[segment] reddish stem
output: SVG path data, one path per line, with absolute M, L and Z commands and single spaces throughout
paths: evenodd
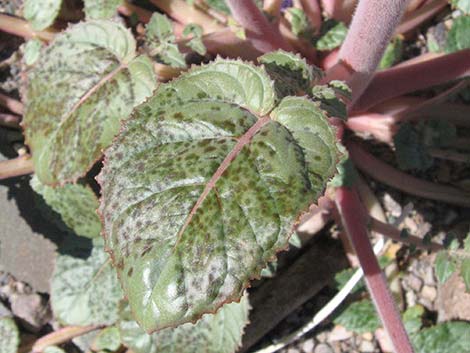
M 245 28 L 247 38 L 252 42 L 255 48 L 263 52 L 267 52 L 274 51 L 278 49 L 283 49 L 290 52 L 292 49 L 290 45 L 286 43 L 280 33 L 279 28 L 270 24 L 267 19 L 252 0 L 226 0 L 227 3 L 235 20 Z
M 300 0 L 300 2 L 304 11 L 306 15 L 309 19 L 311 24 L 316 32 L 318 32 L 320 28 L 322 23 L 321 10 L 318 0 Z
M 104 326 L 93 325 L 88 326 L 70 326 L 62 328 L 56 331 L 50 333 L 36 341 L 32 348 L 32 353 L 39 353 L 49 346 L 56 345 L 66 342 L 74 338 L 85 334 L 103 327 Z
M 47 41 L 51 41 L 54 37 L 55 34 L 52 32 L 47 30 L 43 31 L 34 31 L 28 22 L 22 19 L 4 14 L 0 14 L 0 30 L 8 33 L 28 39 L 34 38 L 36 37 L 42 40 Z
M 20 128 L 20 126 L 21 118 L 15 115 L 9 114 L 0 113 L 0 126 L 2 126 L 12 128 Z
M 344 187 L 337 188 L 335 199 L 336 203 L 344 230 L 351 240 L 365 275 L 365 281 L 383 325 L 391 340 L 395 352 L 404 353 L 412 353 L 414 352 L 405 329 L 401 320 L 400 314 L 397 308 L 391 293 L 388 288 L 386 279 L 380 268 L 368 237 L 366 224 L 363 217 L 359 215 L 363 207 L 358 196 L 355 191 Z
M 34 172 L 34 167 L 33 162 L 30 155 L 24 155 L 18 157 L 14 159 L 4 161 L 0 161 L 0 180 L 23 175 L 30 174 Z
M 466 49 L 458 52 L 446 55 L 419 63 L 406 66 L 391 68 L 377 73 L 365 91 L 363 96 L 358 100 L 354 106 L 354 110 L 363 111 L 383 101 L 414 91 L 423 89 L 465 77 L 470 75 L 470 49 Z
M 424 22 L 430 19 L 434 16 L 440 11 L 448 4 L 448 0 L 435 0 L 428 3 L 415 11 L 408 13 L 404 16 L 402 21 L 396 30 L 396 33 L 402 34 L 412 30 L 416 28 Z
M 359 98 L 371 79 L 395 30 L 406 7 L 407 0 L 360 0 L 346 38 L 340 50 L 339 57 L 340 62 L 327 72 L 325 81 L 329 81 L 333 79 L 339 79 L 346 80 L 352 90 L 351 105 Z
M 23 104 L 19 101 L 8 96 L 0 93 L 0 106 L 2 106 L 8 109 L 12 112 L 18 115 L 22 115 L 24 110 L 24 108 Z
M 376 113 L 367 113 L 360 115 L 356 115 L 349 118 L 348 119 L 345 124 L 347 128 L 353 131 L 363 133 L 371 134 L 378 140 L 386 143 L 390 143 L 393 139 L 394 135 L 398 129 L 397 122 L 394 116 L 387 115 Z
M 427 181 L 411 176 L 398 170 L 376 158 L 367 152 L 356 143 L 350 141 L 347 145 L 350 156 L 357 168 L 377 180 L 407 193 L 421 197 L 445 202 L 465 207 L 470 207 L 470 194 L 466 193 L 462 190 L 456 188 Z

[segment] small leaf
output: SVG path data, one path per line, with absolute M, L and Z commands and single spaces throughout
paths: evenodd
M 465 284 L 467 293 L 468 292 L 470 292 L 470 259 L 463 259 L 461 265 L 460 270 L 460 274 Z
M 446 53 L 451 53 L 457 51 L 470 48 L 470 16 L 461 16 L 454 19 L 452 26 L 448 34 L 446 49 Z
M 320 102 L 322 108 L 327 112 L 329 116 L 343 119 L 347 119 L 347 112 L 346 101 L 350 99 L 351 95 L 351 91 L 345 83 L 341 81 L 334 80 L 325 85 L 317 85 L 313 87 L 311 91 L 312 97 Z
M 315 46 L 318 50 L 323 51 L 332 50 L 340 46 L 346 37 L 347 32 L 347 28 L 344 23 L 331 19 L 323 22 L 320 32 L 320 37 L 316 40 Z
M 338 172 L 330 182 L 330 186 L 331 185 L 335 187 L 340 187 L 344 186 L 347 187 L 351 187 L 355 184 L 358 177 L 357 171 L 354 166 L 353 162 L 349 158 L 345 158 L 338 164 L 337 168 Z
M 0 347 L 2 353 L 16 353 L 20 342 L 19 337 L 19 332 L 17 326 L 12 318 L 5 317 L 0 319 Z
M 33 29 L 39 31 L 51 26 L 54 22 L 61 9 L 62 0 L 45 0 L 41 1 L 35 0 L 25 0 L 24 7 L 24 17 L 30 22 Z
M 264 67 L 270 77 L 274 80 L 276 92 L 279 97 L 284 97 L 290 95 L 305 94 L 313 83 L 315 81 L 321 78 L 322 74 L 321 70 L 315 67 L 308 65 L 306 61 L 299 56 L 292 53 L 280 50 L 281 51 L 272 52 L 265 54 L 258 58 L 258 62 L 264 65 Z
M 232 303 L 223 305 L 215 314 L 206 314 L 195 324 L 187 323 L 174 328 L 167 328 L 151 335 L 145 333 L 133 319 L 127 304 L 121 312 L 121 319 L 119 326 L 123 343 L 135 353 L 169 353 L 173 352 L 184 353 L 233 353 L 239 348 L 244 328 L 248 321 L 249 302 L 245 294 L 241 299 L 240 303 Z
M 100 331 L 93 341 L 92 346 L 93 351 L 98 351 L 102 350 L 111 351 L 116 351 L 120 347 L 121 343 L 120 331 L 116 326 L 112 326 L 104 329 Z
M 23 56 L 25 64 L 29 66 L 33 65 L 39 58 L 41 53 L 41 51 L 43 44 L 39 39 L 34 38 L 27 41 L 24 48 L 24 54 Z
M 225 0 L 206 0 L 205 2 L 211 7 L 218 11 L 219 11 L 226 14 L 230 14 L 230 10 L 228 6 L 226 4 Z
M 403 322 L 406 330 L 409 335 L 417 333 L 421 329 L 422 325 L 422 321 L 425 310 L 424 310 L 423 306 L 419 305 L 415 305 L 408 308 L 403 314 Z
M 118 305 L 123 295 L 114 269 L 108 255 L 101 246 L 95 246 L 89 258 L 85 259 L 76 258 L 66 255 L 58 255 L 51 283 L 51 305 L 56 318 L 65 325 L 110 325 L 116 322 L 118 318 Z
M 335 172 L 339 153 L 334 130 L 317 104 L 304 97 L 286 97 L 277 106 L 272 82 L 263 69 L 240 61 L 218 60 L 210 64 L 194 69 L 157 89 L 153 97 L 137 108 L 113 146 L 106 153 L 105 165 L 98 179 L 102 187 L 100 211 L 104 224 L 107 246 L 111 251 L 136 320 L 149 332 L 194 320 L 205 313 L 214 311 L 224 303 L 237 300 L 251 279 L 259 276 L 261 271 L 280 249 L 284 248 L 299 216 L 323 191 L 327 182 Z
M 393 39 L 388 45 L 379 64 L 379 69 L 385 69 L 391 67 L 395 64 L 401 59 L 403 51 L 403 42 L 402 38 L 398 36 Z
M 451 352 L 460 353 L 470 353 L 470 324 L 463 322 L 448 322 L 425 329 L 411 337 L 414 348 L 416 353 L 447 353 Z
M 135 41 L 130 32 L 118 23 L 103 20 L 80 23 L 59 34 L 48 47 L 29 74 L 29 81 L 26 110 L 24 118 L 26 142 L 32 150 L 35 171 L 40 181 L 46 184 L 63 184 L 68 181 L 74 181 L 83 176 L 102 154 L 102 150 L 108 146 L 119 129 L 120 121 L 128 117 L 133 107 L 143 101 L 153 90 L 156 84 L 151 62 L 145 56 L 135 57 Z
M 451 3 L 453 7 L 458 9 L 464 13 L 465 14 L 470 14 L 470 0 L 450 0 Z
M 288 14 L 287 18 L 290 23 L 292 32 L 295 36 L 300 37 L 304 37 L 308 36 L 311 29 L 307 17 L 302 9 L 298 8 L 291 7 L 286 10 L 287 15 Z
M 345 327 L 347 330 L 359 333 L 373 332 L 380 327 L 380 322 L 375 310 L 373 303 L 369 299 L 365 299 L 360 301 L 352 303 L 340 314 L 334 320 L 335 323 Z
M 452 275 L 456 270 L 456 265 L 453 259 L 448 255 L 446 251 L 442 251 L 437 254 L 435 261 L 435 273 L 437 278 L 440 283 L 445 283 Z
M 186 37 L 191 37 L 190 41 L 186 43 L 187 46 L 199 54 L 203 56 L 207 53 L 207 50 L 202 40 L 203 31 L 202 27 L 196 24 L 189 24 L 187 25 L 186 25 L 183 31 L 183 36 Z
M 94 19 L 107 19 L 111 18 L 117 14 L 117 8 L 122 4 L 123 0 L 84 0 L 84 7 L 86 18 L 87 20 Z
M 32 189 L 40 194 L 48 205 L 55 211 L 60 214 L 63 221 L 70 228 L 78 235 L 92 238 L 100 236 L 101 228 L 101 222 L 96 212 L 99 205 L 98 199 L 93 192 L 90 187 L 79 184 L 67 184 L 62 187 L 52 188 L 41 183 L 35 175 L 30 182 Z

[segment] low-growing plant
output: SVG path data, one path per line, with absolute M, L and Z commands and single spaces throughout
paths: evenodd
M 316 203 L 312 218 L 320 229 L 333 218 L 349 240 L 359 260 L 372 301 L 396 352 L 403 353 L 414 351 L 367 234 L 371 230 L 400 241 L 429 250 L 439 250 L 439 277 L 448 277 L 443 262 L 460 268 L 468 287 L 468 241 L 462 250 L 401 233 L 398 229 L 369 214 L 371 207 L 355 169 L 406 193 L 465 207 L 470 206 L 470 195 L 458 187 L 437 184 L 403 172 L 371 155 L 356 136 L 366 134 L 395 147 L 399 167 L 406 171 L 426 170 L 436 158 L 469 160 L 456 144 L 459 125 L 468 126 L 468 107 L 445 100 L 466 89 L 470 72 L 469 13 L 467 1 L 451 1 L 461 15 L 454 19 L 445 48 L 434 43 L 435 54 L 426 54 L 401 62 L 404 36 L 445 7 L 446 1 L 360 0 L 354 13 L 339 1 L 299 1 L 290 6 L 281 1 L 211 1 L 155 0 L 139 2 L 85 0 L 83 8 L 70 0 L 25 1 L 24 19 L 0 13 L 0 30 L 28 39 L 23 48 L 24 76 L 22 102 L 1 94 L 0 103 L 11 113 L 0 114 L 0 125 L 14 129 L 21 125 L 28 151 L 22 150 L 18 158 L 0 162 L 0 179 L 34 173 L 31 186 L 75 234 L 92 239 L 94 249 L 87 260 L 58 254 L 51 286 L 51 302 L 55 317 L 64 327 L 40 339 L 31 347 L 34 352 L 61 351 L 56 345 L 99 329 L 91 345 L 93 351 L 117 351 L 122 344 L 136 353 L 177 352 L 234 352 L 239 348 L 250 305 L 246 289 L 287 246 L 302 216 Z M 3 318 L 0 336 L 8 339 L 7 353 L 15 351 L 18 335 L 11 320 Z M 368 325 L 378 326 L 367 300 L 349 309 L 368 313 Z M 431 98 L 407 94 L 441 85 L 447 87 Z M 427 336 L 413 333 L 413 343 L 425 341 Z M 337 320 L 363 327 L 347 316 Z M 453 333 L 465 329 L 448 324 Z

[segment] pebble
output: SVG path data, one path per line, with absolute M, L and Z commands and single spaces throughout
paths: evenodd
M 421 289 L 423 285 L 423 281 L 418 277 L 412 274 L 407 278 L 407 283 L 410 289 L 411 289 L 416 292 L 419 292 Z
M 363 338 L 368 341 L 372 341 L 373 339 L 373 334 L 371 332 L 367 332 L 363 334 L 362 333 L 362 338 Z
M 436 299 L 437 295 L 437 291 L 436 288 L 431 286 L 426 285 L 422 287 L 421 293 L 422 297 L 432 302 Z
M 410 307 L 416 305 L 417 301 L 417 297 L 415 293 L 412 291 L 407 291 L 405 295 L 407 306 Z
M 311 353 L 315 352 L 313 350 L 315 346 L 315 342 L 313 338 L 311 338 L 306 340 L 302 343 L 301 347 L 304 353 Z
M 363 353 L 375 352 L 375 347 L 373 343 L 369 341 L 363 340 L 360 345 L 360 352 Z
M 297 348 L 293 347 L 292 347 L 288 348 L 288 349 L 286 353 L 300 353 L 300 352 Z
M 348 339 L 352 336 L 352 332 L 348 331 L 345 327 L 338 325 L 337 324 L 329 334 L 328 339 L 329 342 L 339 341 Z
M 394 217 L 398 217 L 400 216 L 402 212 L 402 208 L 400 204 L 394 200 L 390 194 L 386 193 L 385 192 L 383 199 L 384 206 L 389 213 Z
M 314 353 L 334 353 L 331 347 L 327 344 L 322 343 L 315 348 Z

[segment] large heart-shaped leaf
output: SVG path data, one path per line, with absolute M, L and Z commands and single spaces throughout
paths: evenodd
M 151 94 L 156 84 L 151 62 L 144 56 L 135 57 L 135 41 L 130 32 L 118 23 L 103 20 L 81 23 L 76 25 L 59 35 L 45 51 L 28 76 L 27 106 L 24 119 L 26 140 L 32 150 L 35 171 L 41 182 L 48 184 L 63 184 L 67 181 L 74 181 L 85 174 L 95 161 L 100 158 L 103 148 L 108 146 L 119 129 L 120 121 L 128 117 L 134 106 Z
M 78 235 L 92 238 L 100 236 L 101 227 L 101 223 L 96 211 L 99 204 L 97 198 L 89 186 L 80 184 L 67 184 L 62 187 L 55 188 L 42 184 L 36 176 L 32 178 L 30 183 L 33 190 L 40 194 L 48 205 L 56 212 L 60 214 L 63 221 L 70 228 Z
M 95 239 L 95 245 L 89 258 L 85 259 L 77 258 L 67 255 L 61 255 L 57 257 L 51 285 L 51 305 L 56 318 L 66 325 L 110 325 L 117 321 L 118 317 L 119 303 L 123 295 L 114 269 L 107 253 L 104 252 L 103 246 L 97 245 L 100 239 Z
M 123 306 L 119 326 L 122 342 L 135 353 L 231 353 L 235 352 L 240 345 L 244 327 L 248 323 L 249 302 L 246 294 L 241 299 L 239 303 L 232 303 L 224 305 L 216 314 L 205 314 L 200 321 L 195 324 L 187 323 L 174 328 L 168 328 L 150 335 L 145 332 L 133 319 L 128 305 Z
M 138 107 L 111 148 L 106 153 L 105 165 L 98 179 L 102 187 L 101 213 L 103 217 L 107 246 L 113 255 L 121 281 L 137 320 L 148 332 L 198 319 L 204 313 L 213 312 L 224 303 L 238 300 L 251 279 L 259 276 L 261 271 L 279 250 L 286 248 L 289 237 L 301 213 L 320 195 L 326 183 L 333 174 L 338 157 L 335 134 L 318 104 L 302 97 L 286 97 L 277 106 L 273 83 L 263 69 L 243 62 L 219 60 L 211 64 L 193 70 L 168 84 L 162 85 L 146 103 Z

